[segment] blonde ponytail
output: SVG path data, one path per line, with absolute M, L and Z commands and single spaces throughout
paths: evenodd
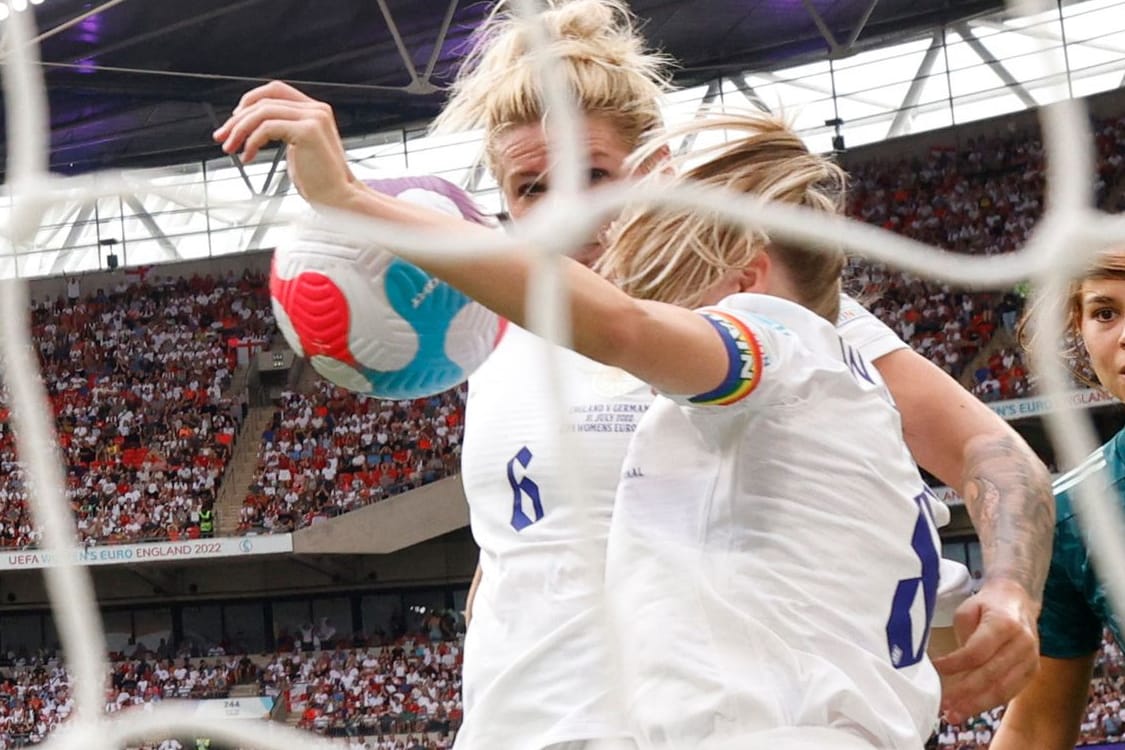
M 846 256 L 837 249 L 812 249 L 775 241 L 763 232 L 751 232 L 705 212 L 642 208 L 625 214 L 610 231 L 607 251 L 595 267 L 633 296 L 693 307 L 701 306 L 705 296 L 728 272 L 744 269 L 758 252 L 768 251 L 772 260 L 783 265 L 800 297 L 797 301 L 835 324 L 839 309 L 840 279 Z M 832 213 L 841 211 L 846 176 L 832 161 L 810 152 L 798 136 L 782 120 L 766 114 L 726 115 L 693 121 L 648 142 L 630 158 L 636 164 L 646 163 L 681 135 L 724 130 L 732 139 L 676 159 L 671 165 L 681 179 Z M 661 179 L 657 174 L 645 179 Z

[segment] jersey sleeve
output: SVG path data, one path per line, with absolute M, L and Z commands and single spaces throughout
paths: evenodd
M 939 564 L 939 585 L 936 596 L 935 610 L 930 627 L 937 628 L 952 627 L 956 610 L 960 605 L 972 595 L 973 580 L 968 569 L 964 564 L 942 557 Z
M 884 356 L 895 351 L 908 348 L 907 344 L 890 328 L 853 298 L 841 293 L 840 302 L 840 310 L 836 325 L 837 332 L 849 345 L 858 350 L 865 360 L 872 363 Z
M 699 406 L 727 406 L 744 400 L 758 389 L 765 369 L 764 341 L 766 337 L 757 325 L 744 316 L 716 308 L 706 308 L 698 311 L 715 329 L 726 350 L 728 364 L 726 377 L 717 387 L 705 393 L 674 399 L 684 403 Z
M 729 407 L 736 404 L 744 405 L 757 400 L 776 378 L 772 371 L 777 370 L 787 358 L 787 353 L 794 348 L 797 340 L 795 334 L 783 325 L 764 315 L 724 304 L 695 311 L 709 322 L 726 349 L 728 364 L 726 376 L 717 387 L 704 393 L 686 395 L 665 393 L 667 397 L 684 406 L 701 407 Z
M 1100 647 L 1103 624 L 1091 605 L 1075 576 L 1074 565 L 1086 558 L 1085 546 L 1071 519 L 1057 524 L 1052 555 L 1043 596 L 1043 602 L 1038 624 L 1041 654 L 1054 658 L 1074 658 L 1095 652 Z

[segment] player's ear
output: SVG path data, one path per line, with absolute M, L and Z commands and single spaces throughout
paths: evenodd
M 642 163 L 636 166 L 634 172 L 638 175 L 642 175 L 657 172 L 667 176 L 674 176 L 675 174 L 671 160 L 671 152 L 670 148 L 667 144 L 663 144 L 656 150 L 646 157 Z
M 759 251 L 753 257 L 742 271 L 739 277 L 739 291 L 746 292 L 764 293 L 768 292 L 768 282 L 771 265 L 771 261 L 767 252 Z

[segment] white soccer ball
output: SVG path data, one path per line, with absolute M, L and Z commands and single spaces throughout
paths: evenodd
M 490 355 L 503 329 L 502 319 L 447 284 L 383 249 L 320 226 L 300 229 L 292 240 L 275 250 L 270 277 L 271 300 L 277 323 L 290 346 L 300 356 L 308 357 L 315 370 L 325 378 L 352 391 L 387 399 L 413 399 L 435 394 L 462 383 Z M 406 177 L 368 182 L 379 191 L 482 223 L 486 220 L 467 193 L 439 177 Z

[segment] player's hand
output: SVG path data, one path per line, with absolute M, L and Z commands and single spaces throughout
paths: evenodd
M 958 723 L 975 714 L 1006 702 L 1028 684 L 1038 668 L 1039 661 L 1037 627 L 1038 605 L 1020 585 L 1009 580 L 987 581 L 979 592 L 964 602 L 956 611 L 953 624 L 962 646 L 946 656 L 933 660 L 942 680 L 942 709 L 948 721 Z
M 213 137 L 227 154 L 237 154 L 240 150 L 243 163 L 252 161 L 260 150 L 270 142 L 279 141 L 286 143 L 288 170 L 291 178 L 302 195 L 310 202 L 346 209 L 349 200 L 360 185 L 348 167 L 343 147 L 331 107 L 278 80 L 246 92 L 227 121 L 214 131 Z

